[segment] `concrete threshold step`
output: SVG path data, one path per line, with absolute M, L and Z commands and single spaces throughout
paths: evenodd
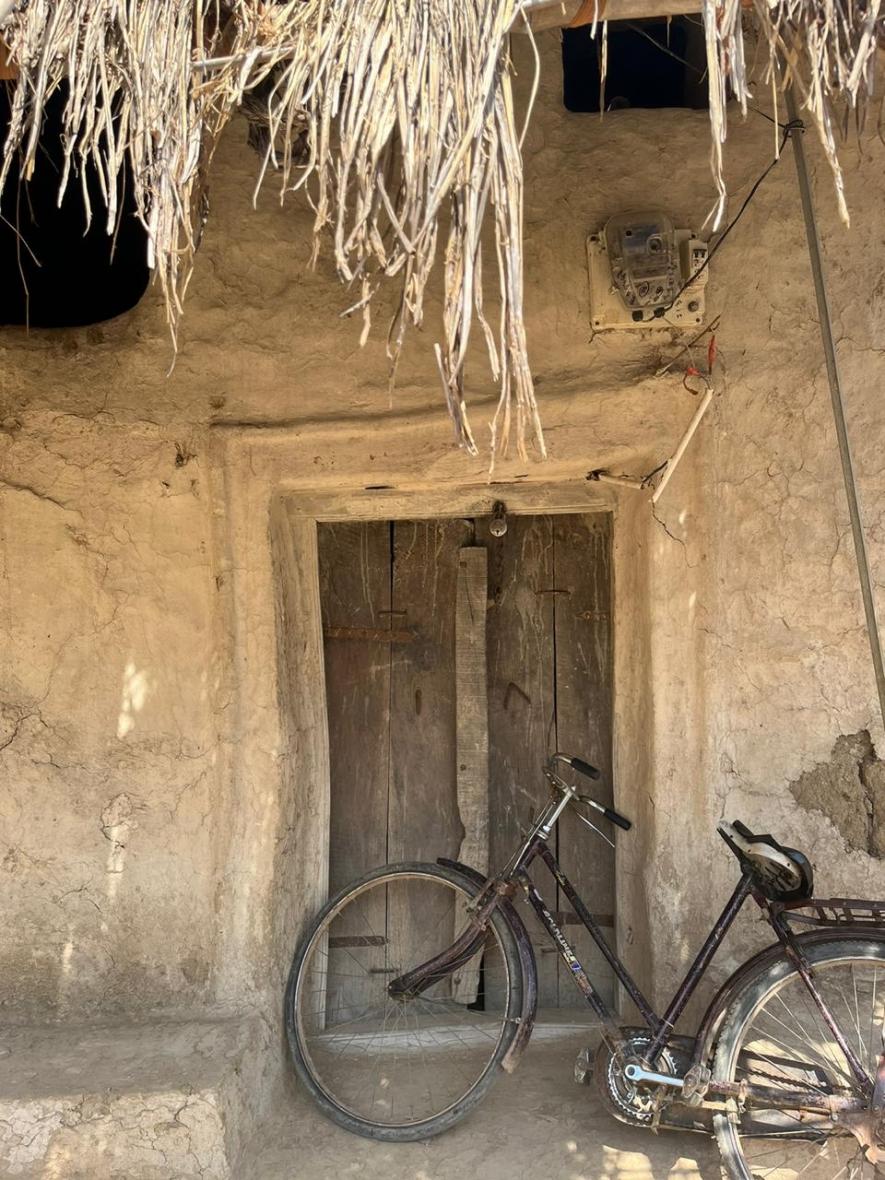
M 0 1177 L 24 1180 L 236 1180 L 242 1146 L 258 1118 L 263 1074 L 273 1056 L 267 1024 L 255 1015 L 233 1019 L 205 1019 L 82 1027 L 0 1027 Z

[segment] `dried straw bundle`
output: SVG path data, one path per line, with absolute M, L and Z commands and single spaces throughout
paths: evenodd
M 149 234 L 150 261 L 160 276 L 173 335 L 199 240 L 204 175 L 218 134 L 249 91 L 266 106 L 267 146 L 261 179 L 274 167 L 284 193 L 309 183 L 317 237 L 329 230 L 339 273 L 358 293 L 352 310 L 362 309 L 368 331 L 370 299 L 382 278 L 399 277 L 401 303 L 389 333 L 389 352 L 396 359 L 407 325 L 422 323 L 425 286 L 436 259 L 443 225 L 448 226 L 444 252 L 444 346 L 436 348 L 445 394 L 459 444 L 477 451 L 463 401 L 464 364 L 474 316 L 481 322 L 501 396 L 492 429 L 492 452 L 506 449 L 514 410 L 518 448 L 532 437 L 543 454 L 543 442 L 526 355 L 522 299 L 522 169 L 506 49 L 508 32 L 520 9 L 517 0 L 141 0 L 17 0 L 3 33 L 20 73 L 0 180 L 1 189 L 14 153 L 20 150 L 26 174 L 35 164 L 44 104 L 50 91 L 66 82 L 64 189 L 87 156 L 97 164 L 102 178 L 109 230 L 116 224 L 119 175 L 128 157 L 140 216 Z M 483 316 L 481 230 L 490 213 L 494 225 L 501 301 L 499 332 L 494 333 Z M 307 158 L 292 149 L 307 133 Z
M 464 367 L 474 316 L 481 326 L 501 395 L 492 425 L 492 457 L 506 449 L 513 425 L 520 455 L 531 440 L 545 453 L 528 363 L 523 320 L 521 143 L 511 92 L 508 34 L 549 0 L 0 0 L 0 26 L 19 74 L 0 176 L 0 193 L 16 151 L 27 174 L 35 165 L 45 102 L 55 88 L 66 84 L 63 191 L 89 157 L 102 177 L 109 232 L 116 224 L 121 169 L 130 166 L 139 214 L 149 234 L 149 261 L 160 277 L 173 338 L 205 216 L 205 175 L 221 129 L 245 99 L 262 120 L 265 155 L 259 185 L 271 168 L 279 173 L 282 194 L 306 185 L 315 211 L 316 248 L 328 232 L 340 276 L 355 289 L 367 332 L 371 298 L 381 280 L 397 277 L 402 300 L 389 332 L 389 353 L 395 362 L 408 324 L 422 323 L 425 290 L 444 232 L 444 343 L 435 350 L 458 443 L 476 453 L 464 401 Z M 773 91 L 792 83 L 819 132 L 835 173 L 841 211 L 847 217 L 835 141 L 838 103 L 862 112 L 872 95 L 876 54 L 885 37 L 881 0 L 752 0 Z M 707 39 L 718 222 L 726 206 L 722 167 L 727 84 L 745 107 L 750 90 L 742 36 L 743 0 L 702 0 Z M 483 315 L 482 227 L 493 223 L 500 307 L 497 333 Z M 556 0 L 565 21 L 577 0 Z
M 777 110 L 778 92 L 792 86 L 796 91 L 797 103 L 816 128 L 833 171 L 840 213 L 846 224 L 849 220 L 836 144 L 836 127 L 841 123 L 845 128 L 852 110 L 861 121 L 873 97 L 877 58 L 885 41 L 885 10 L 881 0 L 752 0 L 752 21 L 766 60 L 763 68 Z M 726 198 L 722 169 L 722 148 L 726 135 L 726 87 L 728 82 L 745 115 L 750 94 L 742 22 L 747 7 L 740 0 L 703 0 L 710 92 L 710 111 L 713 139 L 713 169 L 719 191 L 715 223 L 721 220 Z M 775 146 L 777 151 L 780 130 L 775 126 Z

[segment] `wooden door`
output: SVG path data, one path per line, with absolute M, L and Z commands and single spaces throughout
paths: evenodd
M 459 554 L 464 546 L 487 550 L 488 844 L 491 868 L 501 865 L 546 797 L 541 765 L 548 754 L 559 748 L 592 761 L 604 771 L 604 783 L 587 784 L 601 802 L 611 802 L 611 527 L 608 515 L 511 517 L 504 537 L 491 536 L 487 519 L 325 524 L 318 527 L 331 759 L 330 890 L 385 862 L 457 857 L 465 832 L 458 806 L 456 741 L 455 644 Z M 588 905 L 610 929 L 614 920 L 614 863 L 611 849 L 568 814 L 558 827 L 554 851 Z M 583 929 L 564 908 L 550 873 L 538 864 L 531 872 L 550 906 L 561 912 L 565 932 L 594 980 L 610 1000 L 613 990 L 611 972 Z M 582 1007 L 583 1001 L 527 907 L 519 906 L 537 942 L 542 1007 Z

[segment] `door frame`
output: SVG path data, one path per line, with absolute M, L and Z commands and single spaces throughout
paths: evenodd
M 315 811 L 310 843 L 317 853 L 324 891 L 328 882 L 330 776 L 328 750 L 328 727 L 316 526 L 320 523 L 347 521 L 400 521 L 455 518 L 490 515 L 495 501 L 504 502 L 508 515 L 557 515 L 614 511 L 611 503 L 586 481 L 583 486 L 550 484 L 541 488 L 517 484 L 486 485 L 419 493 L 389 490 L 344 492 L 330 499 L 329 492 L 282 494 L 276 509 L 297 535 L 291 555 L 298 567 L 298 580 L 303 583 L 300 603 L 303 650 L 312 658 L 301 663 L 299 671 L 302 685 L 292 698 L 299 715 L 292 719 L 302 739 L 301 756 L 318 777 L 316 784 L 321 801 Z M 309 679 L 315 693 L 321 684 L 321 709 L 312 704 L 303 709 L 311 694 Z
M 218 971 L 219 998 L 223 1001 L 247 998 L 274 1012 L 294 945 L 304 924 L 325 901 L 328 882 L 330 770 L 316 524 L 328 521 L 412 520 L 490 515 L 497 500 L 513 515 L 615 512 L 624 491 L 586 478 L 545 482 L 531 480 L 389 487 L 317 487 L 281 471 L 278 452 L 271 439 L 222 456 L 220 483 L 213 487 L 223 659 L 217 680 L 224 706 L 220 720 L 223 776 L 231 823 L 219 857 L 238 868 L 223 878 L 219 908 L 227 913 L 221 931 Z

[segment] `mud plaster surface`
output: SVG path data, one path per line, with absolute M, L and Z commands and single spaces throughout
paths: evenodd
M 287 486 L 327 490 L 389 484 L 415 496 L 486 480 L 488 462 L 453 452 L 430 350 L 440 293 L 430 302 L 427 330 L 410 338 L 391 397 L 384 354 L 385 295 L 367 348 L 358 350 L 359 325 L 336 317 L 346 300 L 326 261 L 307 273 L 309 210 L 296 204 L 280 210 L 270 190 L 250 209 L 255 164 L 236 125 L 219 148 L 208 233 L 190 291 L 179 359 L 168 378 L 169 344 L 156 292 L 126 317 L 87 330 L 0 334 L 0 916 L 8 935 L 0 951 L 0 1003 L 9 1020 L 89 1018 L 246 1007 L 259 995 L 277 1013 L 265 963 L 284 969 L 298 915 L 274 913 L 279 897 L 291 908 L 305 851 L 291 834 L 299 808 L 298 733 L 285 743 L 278 716 L 278 643 L 272 605 L 233 591 L 271 576 L 266 509 L 282 469 Z M 721 312 L 719 397 L 656 512 L 627 492 L 616 497 L 616 795 L 637 828 L 619 843 L 620 942 L 655 995 L 664 994 L 685 967 L 735 871 L 713 830 L 719 816 L 736 817 L 810 853 L 825 893 L 885 893 L 885 866 L 824 810 L 803 806 L 789 786 L 828 758 L 838 737 L 866 731 L 882 749 L 792 166 L 784 157 L 711 269 L 710 313 Z M 642 475 L 669 454 L 696 405 L 677 375 L 653 376 L 675 350 L 670 332 L 591 336 L 583 239 L 613 211 L 662 204 L 678 224 L 700 226 L 712 203 L 705 116 L 690 111 L 621 111 L 603 121 L 562 111 L 554 38 L 544 38 L 545 78 L 526 146 L 527 325 L 550 460 L 500 463 L 498 479 L 579 482 L 595 467 Z M 885 314 L 885 208 L 880 198 L 885 148 L 872 137 L 844 152 L 853 230 L 838 225 L 827 170 L 810 144 L 851 431 L 875 571 L 885 570 L 885 468 L 882 457 Z M 772 154 L 771 125 L 754 117 L 731 128 L 727 167 L 735 208 Z M 495 396 L 478 350 L 470 369 L 474 431 L 480 439 Z M 723 973 L 764 936 L 747 919 L 716 969 Z M 264 685 L 253 701 L 237 695 L 247 665 Z M 241 423 L 280 425 L 263 450 Z M 254 489 L 257 515 L 230 488 Z
M 95 1025 L 89 1029 L 63 1030 L 22 1026 L 0 1031 L 0 1177 L 9 1180 L 225 1180 L 238 1175 L 242 1128 L 254 1124 L 254 1092 L 261 1078 L 260 1054 L 267 1053 L 266 1029 L 259 1020 Z

